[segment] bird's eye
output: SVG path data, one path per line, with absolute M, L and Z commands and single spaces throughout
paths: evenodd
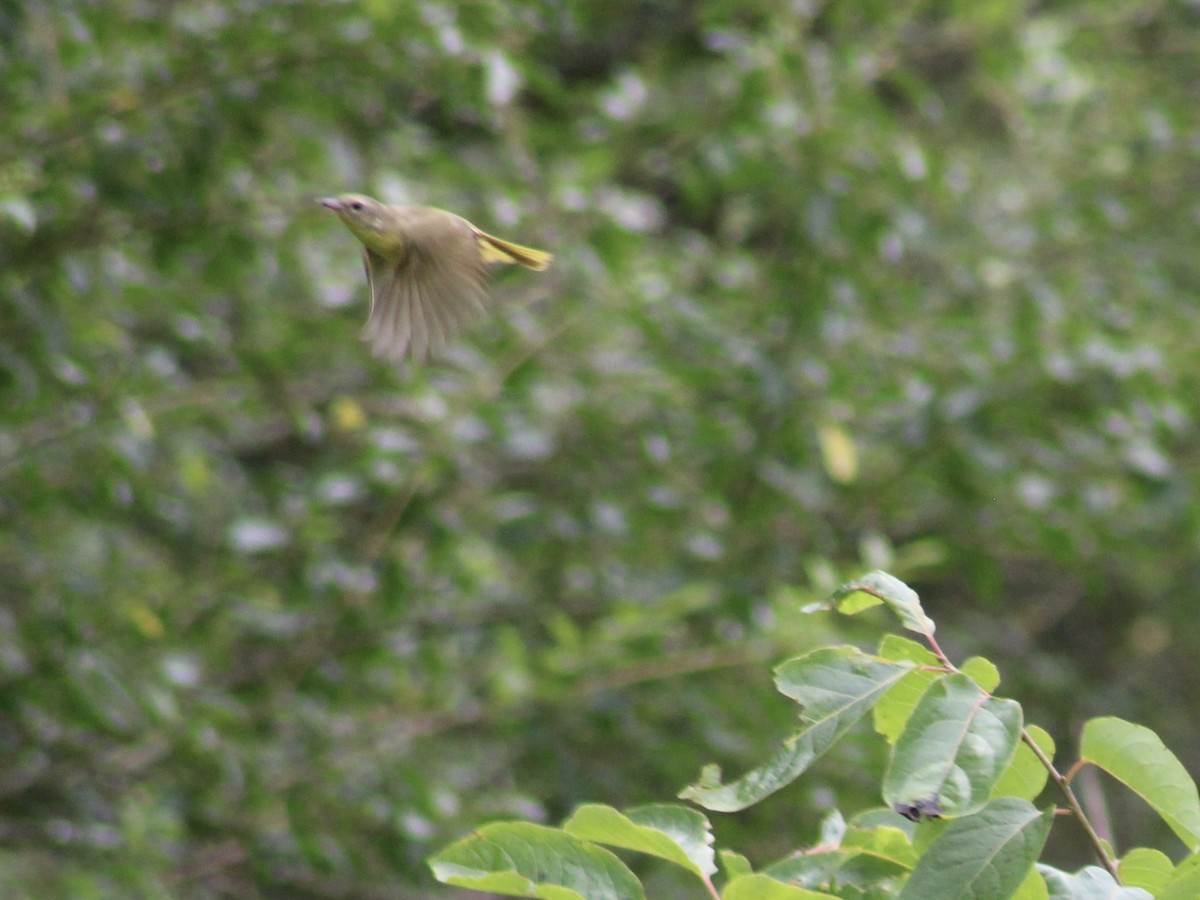
M 363 203 L 356 201 L 351 203 L 351 208 L 355 210 L 362 210 L 364 207 Z

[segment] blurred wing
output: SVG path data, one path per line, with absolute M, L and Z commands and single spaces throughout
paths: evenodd
M 362 333 L 376 357 L 399 361 L 410 348 L 414 359 L 422 360 L 431 352 L 438 352 L 469 322 L 484 313 L 486 297 L 485 267 L 477 252 L 466 257 L 460 253 L 426 254 L 415 248 L 399 260 L 390 260 L 368 249 L 364 254 L 372 298 L 370 315 Z

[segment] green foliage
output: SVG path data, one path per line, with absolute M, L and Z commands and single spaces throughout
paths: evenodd
M 893 760 L 883 787 L 885 802 L 894 808 L 910 808 L 937 797 L 936 806 L 945 814 L 964 815 L 981 809 L 1013 757 L 1023 724 L 1020 706 L 1014 701 L 991 697 L 967 675 L 961 673 L 937 679 L 922 696 L 893 748 Z
M 1054 747 L 1043 731 L 1024 728 L 1020 704 L 995 697 L 944 656 L 933 637 L 934 628 L 912 590 L 885 573 L 873 573 L 834 592 L 833 605 L 852 615 L 871 605 L 838 603 L 867 584 L 887 585 L 886 594 L 905 597 L 902 605 L 890 604 L 905 627 L 921 621 L 936 663 L 925 668 L 934 676 L 896 736 L 890 733 L 890 718 L 876 718 L 878 732 L 894 746 L 880 781 L 886 809 L 865 811 L 846 824 L 839 812 L 829 816 L 818 844 L 794 849 L 786 858 L 755 873 L 746 857 L 721 849 L 727 883 L 719 891 L 709 876 L 714 873 L 711 826 L 704 816 L 687 808 L 662 805 L 624 812 L 595 804 L 579 808 L 560 831 L 517 823 L 489 825 L 487 833 L 513 840 L 528 833 L 530 846 L 498 859 L 489 849 L 486 867 L 468 879 L 459 876 L 458 861 L 475 853 L 483 834 L 472 835 L 432 857 L 429 863 L 441 881 L 515 896 L 552 897 L 562 871 L 571 870 L 573 881 L 595 885 L 583 898 L 642 898 L 642 885 L 614 886 L 607 882 L 608 857 L 593 862 L 566 838 L 652 855 L 689 871 L 712 898 L 818 898 L 926 900 L 1034 900 L 1038 898 L 1181 898 L 1196 887 L 1197 848 L 1176 867 L 1162 852 L 1147 847 L 1130 850 L 1118 864 L 1086 818 L 1068 781 L 1052 764 Z M 855 722 L 909 674 L 909 667 L 848 648 L 826 648 L 781 665 L 777 687 L 800 705 L 804 727 L 783 743 L 785 757 L 828 717 L 828 708 L 856 709 Z M 1092 719 L 1084 725 L 1080 762 L 1105 768 L 1148 800 L 1160 816 L 1187 840 L 1186 826 L 1195 808 L 1196 784 L 1151 730 L 1111 717 Z M 1049 774 L 1089 836 L 1103 867 L 1087 867 L 1074 874 L 1038 862 L 1055 819 L 1055 805 L 1034 806 Z M 759 802 L 803 772 L 803 766 L 782 775 L 776 759 L 730 786 L 711 786 L 708 775 L 680 795 L 714 811 L 738 811 Z M 1014 755 L 1019 738 L 1043 773 L 1040 783 L 1028 775 L 1029 759 Z M 538 857 L 537 874 L 517 884 L 512 870 L 529 871 L 520 859 Z M 992 681 L 997 669 L 984 659 L 972 666 Z M 890 635 L 880 643 L 892 653 L 904 648 Z M 830 746 L 846 735 L 843 727 L 826 742 Z
M 685 790 L 681 796 L 713 810 L 736 811 L 756 803 L 794 780 L 835 743 L 872 707 L 877 699 L 905 676 L 910 666 L 870 657 L 851 647 L 820 649 L 807 656 L 784 664 L 777 672 L 776 684 L 780 691 L 803 706 L 802 727 L 780 749 L 772 760 L 731 784 L 719 784 L 719 771 L 707 768 L 699 783 Z
M 706 878 L 716 872 L 711 837 L 704 815 L 692 810 L 670 805 L 656 805 L 631 809 L 622 814 L 608 807 L 592 805 L 577 808 L 563 827 L 564 832 L 589 841 L 649 853 L 684 867 L 700 878 Z
M 1090 720 L 1083 730 L 1080 745 L 1081 761 L 1097 766 L 1123 782 L 1147 801 L 1193 852 L 1200 851 L 1200 800 L 1195 783 L 1184 768 L 1152 730 L 1109 717 Z
M 1029 803 L 1018 798 L 1003 797 L 989 802 L 976 813 L 954 821 L 934 838 L 913 869 L 898 896 L 903 900 L 914 898 L 959 898 L 965 900 L 997 900 L 1014 896 L 1024 883 L 1034 861 L 1038 858 L 1050 829 L 1053 813 L 1049 808 L 1041 813 Z
M 435 874 L 445 883 L 515 896 L 538 897 L 548 900 L 639 900 L 645 896 L 637 879 L 613 854 L 591 843 L 577 840 L 562 831 L 528 823 L 498 823 L 483 827 L 475 834 L 439 855 L 432 863 Z

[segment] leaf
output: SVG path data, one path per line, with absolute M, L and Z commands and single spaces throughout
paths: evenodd
M 898 829 L 911 841 L 917 829 L 916 823 L 908 819 L 901 817 L 891 808 L 882 806 L 872 809 L 868 809 L 854 815 L 849 821 L 850 827 L 864 829 L 883 827 Z
M 1044 788 L 1049 776 L 1048 770 L 1024 741 L 1019 741 L 1011 761 L 992 790 L 991 797 L 1014 796 L 1033 801 Z M 1044 753 L 1048 759 L 1053 759 L 1056 747 L 1052 737 L 1041 727 L 1034 725 L 1026 726 L 1026 731 Z
M 851 852 L 840 849 L 832 850 L 813 850 L 794 854 L 766 867 L 762 874 L 798 887 L 816 890 L 831 882 L 840 868 L 852 856 Z
M 1122 882 L 1128 886 L 1143 888 L 1156 895 L 1164 888 L 1175 872 L 1175 866 L 1167 856 L 1159 850 L 1141 847 L 1131 850 L 1119 861 L 1118 869 Z M 1191 896 L 1200 896 L 1200 883 L 1198 883 Z
M 846 833 L 847 826 L 841 811 L 835 808 L 829 812 L 821 822 L 819 843 L 828 846 L 839 846 Z
M 1038 865 L 1038 871 L 1043 877 L 1049 891 L 1049 900 L 1153 900 L 1153 896 L 1142 888 L 1123 886 L 1117 883 L 1107 871 L 1099 867 L 1087 867 L 1074 874 L 1065 873 L 1048 866 Z M 1182 896 L 1173 900 L 1184 900 Z M 1193 900 L 1195 895 L 1189 895 Z
M 1028 872 L 1040 854 L 1053 820 L 1053 807 L 1041 813 L 1028 802 L 1017 798 L 1001 798 L 989 802 L 980 812 L 954 821 L 936 838 L 918 862 L 899 896 L 901 900 L 1003 900 L 1013 895 L 1025 881 Z
M 913 822 L 913 833 L 911 839 L 914 849 L 918 856 L 923 855 L 931 844 L 956 820 L 952 819 L 936 818 L 938 819 L 925 819 L 918 822 Z
M 1200 895 L 1200 855 L 1193 853 L 1184 859 L 1176 866 L 1160 892 L 1155 895 L 1159 900 L 1193 900 Z
M 1045 882 L 1036 867 L 1031 867 L 1027 873 L 1024 880 L 1016 892 L 1012 895 L 1011 900 L 1049 900 L 1049 892 Z
M 884 783 L 884 800 L 896 810 L 915 809 L 919 814 L 966 815 L 981 809 L 1014 754 L 1022 722 L 1021 706 L 1014 701 L 989 697 L 968 676 L 957 674 L 941 678 L 925 693 L 895 745 Z
M 733 782 L 721 785 L 718 770 L 707 766 L 699 781 L 682 791 L 679 796 L 713 810 L 730 812 L 746 808 L 787 785 L 801 774 L 867 712 L 879 697 L 911 668 L 911 663 L 885 661 L 852 647 L 835 647 L 822 649 L 782 664 L 776 671 L 776 685 L 779 691 L 802 705 L 804 726 L 784 742 L 772 759 Z
M 875 730 L 893 744 L 902 732 L 909 716 L 929 686 L 944 674 L 931 668 L 917 668 L 908 673 L 881 697 L 873 709 L 873 721 Z M 893 661 L 907 660 L 919 666 L 936 667 L 942 665 L 934 653 L 915 641 L 896 635 L 886 635 L 880 643 L 879 657 Z
M 988 659 L 976 656 L 968 659 L 959 667 L 962 672 L 970 677 L 985 691 L 989 693 L 994 692 L 1000 683 L 1000 674 L 996 666 Z
M 620 812 L 608 806 L 589 804 L 578 807 L 563 827 L 564 831 L 580 839 L 645 853 L 673 862 L 703 879 L 716 873 L 710 823 L 704 815 L 690 808 L 669 804 L 649 805 Z
M 545 900 L 639 900 L 645 896 L 641 884 L 629 869 L 610 851 L 580 840 L 557 829 L 534 824 L 514 822 L 488 824 L 430 858 L 428 862 L 436 878 L 446 884 L 513 896 L 541 898 Z
M 906 869 L 911 869 L 917 861 L 917 856 L 907 835 L 903 830 L 893 827 L 882 826 L 869 829 L 859 828 L 852 828 L 848 830 L 843 846 L 847 849 L 856 849 L 887 860 Z
M 1106 870 L 1096 867 L 1088 867 L 1077 876 L 1074 889 L 1075 900 L 1144 900 L 1153 900 L 1153 895 L 1141 888 L 1120 886 Z
M 908 875 L 916 861 L 916 854 L 905 833 L 897 828 L 879 827 L 871 829 L 852 828 L 847 831 L 845 846 L 837 849 L 816 848 L 808 852 L 795 854 L 765 868 L 762 873 L 791 884 L 812 889 L 852 885 L 865 890 Z
M 722 893 L 722 900 L 820 900 L 820 898 L 837 898 L 834 894 L 815 891 L 786 884 L 763 874 L 754 874 L 739 878 L 729 883 Z
M 1122 782 L 1146 801 L 1194 853 L 1200 848 L 1200 796 L 1195 783 L 1179 761 L 1152 730 L 1114 717 L 1103 717 L 1089 720 L 1084 727 L 1080 747 L 1081 760 L 1094 764 Z
M 851 615 L 881 603 L 886 604 L 898 617 L 905 628 L 924 634 L 932 635 L 935 631 L 935 624 L 924 612 L 915 591 L 890 574 L 876 570 L 839 587 L 831 597 L 828 605 L 840 613 Z
M 1073 896 L 1073 880 L 1074 876 L 1050 866 L 1038 863 L 1035 868 L 1042 877 L 1047 887 L 1049 900 L 1070 900 Z
M 741 876 L 751 874 L 754 870 L 745 856 L 734 851 L 724 849 L 719 852 L 720 866 L 727 880 L 731 881 Z
M 885 885 L 894 885 L 909 874 L 917 861 L 918 855 L 904 832 L 899 829 L 886 827 L 869 830 L 853 829 L 848 833 L 843 849 L 849 853 L 848 857 L 835 873 L 835 884 L 854 885 L 864 890 Z

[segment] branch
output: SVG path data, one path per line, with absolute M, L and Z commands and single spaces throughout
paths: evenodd
M 1066 800 L 1068 808 L 1082 827 L 1088 840 L 1101 863 L 1119 885 L 1121 881 L 1116 862 L 1109 853 L 1104 843 L 1091 824 L 1074 793 L 1067 778 L 1059 772 L 1050 760 L 1032 738 L 1026 729 L 1022 728 L 1021 738 L 1047 770 Z

